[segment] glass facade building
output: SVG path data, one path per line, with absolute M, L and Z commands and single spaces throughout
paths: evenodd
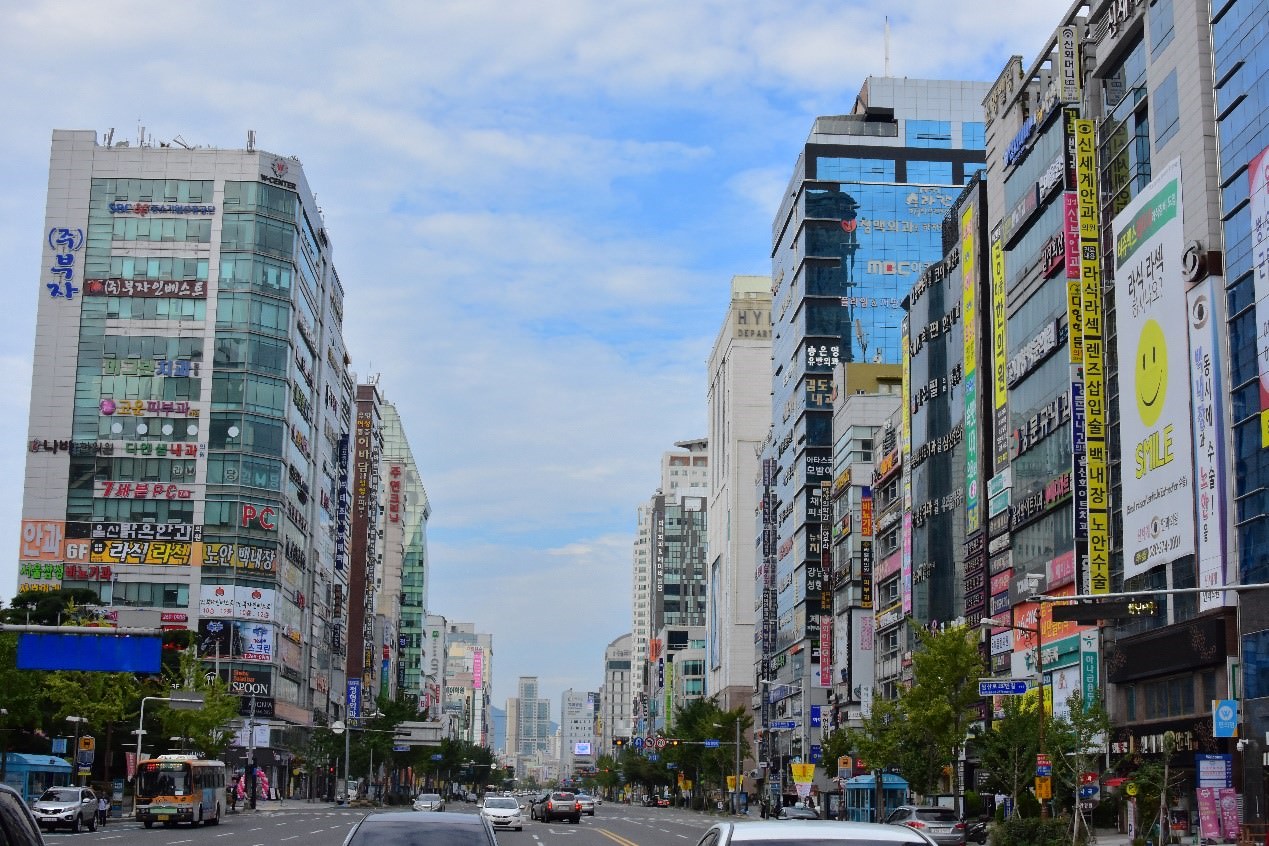
M 202 657 L 215 662 L 234 690 L 257 693 L 257 711 L 281 727 L 336 719 L 343 710 L 347 554 L 347 460 L 353 389 L 342 333 L 344 290 L 337 276 L 324 223 L 298 160 L 258 152 L 99 144 L 93 132 L 57 130 L 53 140 L 37 324 L 18 590 L 85 587 L 94 590 L 113 613 L 191 632 Z

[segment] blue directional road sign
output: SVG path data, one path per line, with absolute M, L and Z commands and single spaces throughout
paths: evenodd
M 659 760 L 659 755 L 654 752 L 652 753 L 648 753 L 647 757 L 649 761 L 653 761 L 654 762 Z
M 769 724 L 773 730 L 789 730 L 797 728 L 797 722 L 792 720 L 783 720 L 779 721 L 773 721 Z
M 1092 785 L 1082 785 L 1079 789 L 1079 798 L 1084 799 L 1088 799 L 1097 796 L 1100 791 L 1098 785 L 1094 784 Z
M 641 749 L 645 746 L 644 738 L 637 735 L 632 738 L 632 745 L 637 749 Z
M 1026 693 L 1028 686 L 1025 680 L 1011 680 L 997 681 L 979 681 L 978 690 L 980 696 L 1005 695 L 1021 695 Z
M 716 739 L 706 739 L 704 742 L 704 746 L 707 748 L 716 748 L 720 746 L 720 741 Z
M 443 754 L 431 754 L 431 761 L 439 761 L 443 759 Z

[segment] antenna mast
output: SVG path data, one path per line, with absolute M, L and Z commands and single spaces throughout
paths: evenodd
M 888 16 L 885 16 L 884 21 L 884 77 L 891 77 L 890 68 L 890 29 Z

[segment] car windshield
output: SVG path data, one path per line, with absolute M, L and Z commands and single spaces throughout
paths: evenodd
M 916 809 L 915 818 L 924 821 L 947 822 L 955 822 L 959 820 L 952 809 L 940 809 Z
M 573 801 L 575 798 L 574 794 L 563 792 L 552 793 L 550 798 L 557 801 Z
M 52 788 L 45 791 L 45 793 L 40 797 L 40 801 L 57 802 L 76 802 L 80 801 L 80 792 L 76 789 L 64 788 L 60 789 L 56 788 Z
M 515 799 L 510 797 L 490 797 L 485 800 L 485 807 L 492 808 L 517 809 L 519 806 Z
M 442 799 L 439 794 L 431 793 L 427 793 L 419 795 L 419 800 L 424 801 L 438 802 Z

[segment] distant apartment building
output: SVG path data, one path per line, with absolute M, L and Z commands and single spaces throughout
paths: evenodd
M 614 738 L 630 738 L 633 733 L 632 709 L 633 699 L 632 635 L 628 633 L 615 639 L 606 647 L 604 657 L 604 679 L 600 689 L 598 743 L 599 754 L 613 754 Z
M 489 711 L 493 672 L 493 648 L 492 635 L 475 631 L 474 624 L 450 622 L 446 635 L 446 658 L 442 713 L 454 738 L 487 747 L 492 730 Z
M 553 730 L 550 718 L 550 700 L 539 696 L 539 682 L 537 676 L 520 676 L 517 683 L 517 696 L 514 701 L 508 700 L 509 732 L 512 728 L 510 718 L 513 707 L 515 712 L 514 732 L 508 743 L 514 749 L 517 773 L 528 773 L 543 766 L 549 755 Z

